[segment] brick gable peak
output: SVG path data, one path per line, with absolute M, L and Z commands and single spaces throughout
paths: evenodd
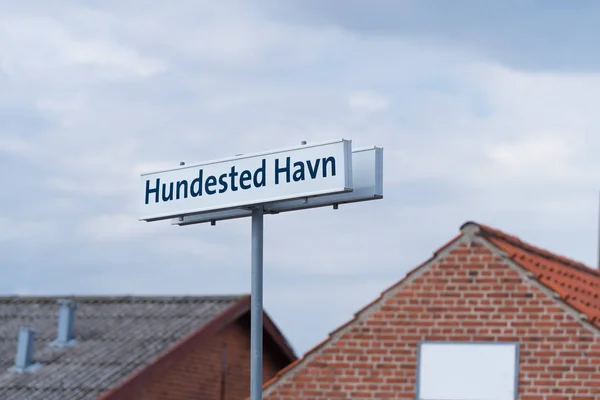
M 470 221 L 462 225 L 460 229 L 464 234 L 468 234 L 474 236 L 478 236 L 490 239 L 494 239 L 502 241 L 529 253 L 534 256 L 560 263 L 571 268 L 587 273 L 596 277 L 600 278 L 600 270 L 588 266 L 581 262 L 574 260 L 523 241 L 517 236 L 511 235 L 489 226 Z M 504 248 L 499 248 L 502 252 L 508 254 L 510 252 Z
M 351 319 L 331 332 L 328 337 L 306 352 L 303 357 L 299 358 L 295 361 L 277 373 L 275 377 L 268 381 L 263 386 L 263 397 L 269 396 L 276 388 L 279 384 L 284 384 L 287 379 L 291 379 L 295 370 L 299 369 L 303 365 L 312 361 L 314 357 L 324 350 L 334 345 L 337 339 L 353 329 L 357 325 L 374 313 L 378 311 L 379 307 L 383 306 L 387 300 L 395 296 L 416 279 L 422 275 L 432 266 L 436 264 L 458 247 L 471 247 L 472 243 L 481 241 L 481 239 L 467 232 L 462 232 L 439 248 L 433 253 L 432 257 L 406 273 L 404 278 L 386 289 L 374 300 L 355 313 Z

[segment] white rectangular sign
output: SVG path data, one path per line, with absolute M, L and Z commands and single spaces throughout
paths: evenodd
M 485 343 L 481 342 L 467 343 L 439 342 L 426 342 L 420 344 L 417 378 L 417 400 L 516 400 L 518 391 L 518 343 Z
M 342 204 L 380 199 L 383 197 L 383 149 L 376 146 L 352 150 L 352 164 L 353 190 L 349 192 L 339 193 L 304 199 L 289 200 L 265 205 L 265 213 L 278 213 Z M 183 217 L 182 219 L 176 218 L 172 220 L 172 224 L 181 226 L 202 223 L 247 217 L 251 216 L 251 210 L 239 208 Z
M 158 172 L 141 174 L 141 220 L 150 221 L 188 215 L 295 199 L 352 191 L 352 159 L 351 140 L 341 140 L 301 146 L 195 164 Z

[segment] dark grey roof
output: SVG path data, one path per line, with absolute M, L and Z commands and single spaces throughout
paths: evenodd
M 15 297 L 0 297 L 0 400 L 12 400 L 95 399 L 99 394 L 117 385 L 122 379 L 154 360 L 157 355 L 187 335 L 213 319 L 242 298 L 242 296 L 212 296 L 201 297 L 67 297 L 78 302 L 75 317 L 75 333 L 78 344 L 69 348 L 55 348 L 47 345 L 56 338 L 59 306 L 56 297 L 31 298 Z M 33 373 L 18 374 L 8 370 L 14 364 L 19 326 L 31 326 L 36 331 L 34 359 L 43 366 Z

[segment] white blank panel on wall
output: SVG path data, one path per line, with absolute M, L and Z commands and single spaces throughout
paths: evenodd
M 517 400 L 518 362 L 518 343 L 446 342 L 424 342 L 420 344 L 417 377 L 417 400 Z

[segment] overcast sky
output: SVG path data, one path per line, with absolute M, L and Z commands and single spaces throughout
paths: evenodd
M 385 160 L 384 199 L 379 201 L 265 217 L 265 307 L 300 354 L 306 351 L 456 234 L 466 220 L 482 222 L 593 266 L 597 263 L 598 192 L 600 188 L 600 53 L 599 2 L 585 1 L 426 2 L 369 0 L 321 1 L 144 1 L 123 0 L 38 2 L 0 0 L 0 294 L 240 294 L 250 290 L 250 220 L 174 228 L 167 222 L 145 223 L 137 220 L 139 172 L 222 157 L 339 138 L 353 139 L 354 146 L 383 145 Z

